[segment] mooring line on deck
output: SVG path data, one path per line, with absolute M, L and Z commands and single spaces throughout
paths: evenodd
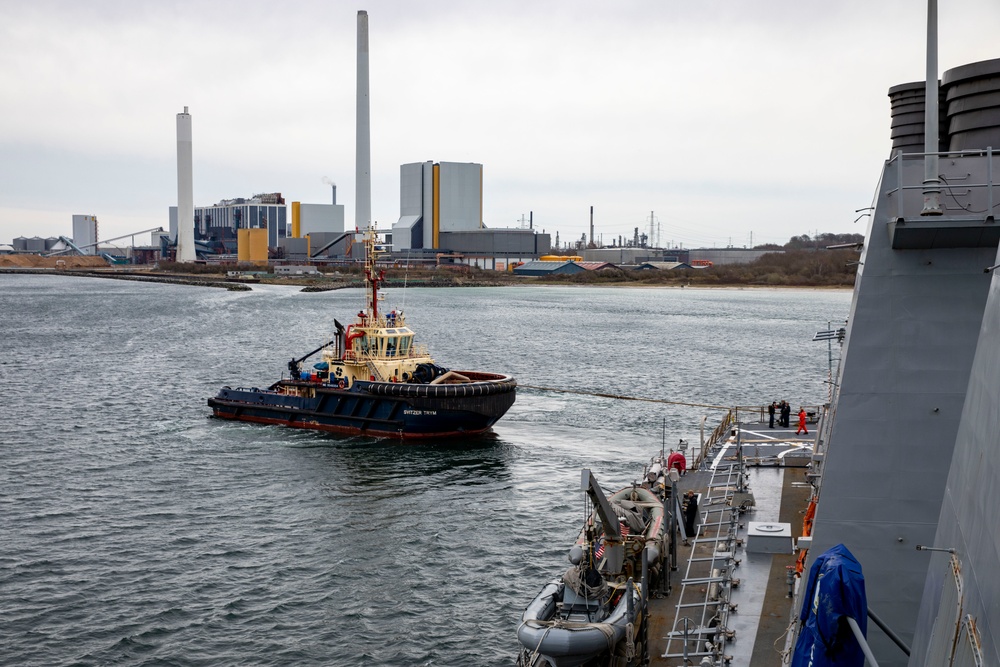
M 565 389 L 527 385 L 519 383 L 518 387 L 523 388 L 563 393 L 569 393 L 592 396 L 624 400 L 630 400 L 696 407 L 724 410 L 731 410 L 731 406 L 722 406 L 707 404 L 638 397 L 614 394 Z

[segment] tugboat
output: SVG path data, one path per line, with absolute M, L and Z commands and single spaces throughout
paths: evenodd
M 342 434 L 411 439 L 474 435 L 485 431 L 498 421 L 515 401 L 517 381 L 509 375 L 483 372 L 450 370 L 437 365 L 425 346 L 414 344 L 414 332 L 407 326 L 403 311 L 380 312 L 379 286 L 384 282 L 384 271 L 377 266 L 376 230 L 370 229 L 364 236 L 366 306 L 346 328 L 335 319 L 336 337 L 305 355 L 288 362 L 290 377 L 281 379 L 266 389 L 223 387 L 215 397 L 207 399 L 215 417 L 220 418 L 333 432 Z M 303 362 L 318 353 L 322 359 L 304 371 Z

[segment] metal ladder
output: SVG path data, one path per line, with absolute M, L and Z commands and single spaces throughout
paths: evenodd
M 667 644 L 661 658 L 678 658 L 678 664 L 699 664 L 707 658 L 711 665 L 718 665 L 727 660 L 723 650 L 726 641 L 733 639 L 735 632 L 728 628 L 729 614 L 736 609 L 730 602 L 730 591 L 740 582 L 733 575 L 738 562 L 735 556 L 741 503 L 733 503 L 734 495 L 746 496 L 744 467 L 741 456 L 737 462 L 720 462 L 714 470 L 700 507 L 703 520 L 696 538 L 691 540 L 692 549 L 682 581 L 672 631 L 665 637 Z M 725 442 L 720 444 L 719 449 L 729 446 Z

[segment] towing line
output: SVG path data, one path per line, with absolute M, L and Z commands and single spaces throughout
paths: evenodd
M 729 411 L 733 407 L 697 403 L 648 398 L 605 393 L 584 391 L 527 385 L 519 383 L 518 386 L 521 388 L 563 393 L 568 393 L 624 400 L 629 400 L 695 407 L 699 407 Z

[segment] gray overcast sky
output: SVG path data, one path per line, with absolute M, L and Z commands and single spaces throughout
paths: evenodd
M 865 232 L 854 211 L 869 204 L 890 145 L 888 87 L 924 78 L 926 8 L 920 0 L 723 0 L 604 2 L 381 0 L 360 4 L 332 0 L 236 1 L 200 0 L 0 0 L 0 244 L 19 236 L 70 235 L 72 213 L 96 214 L 102 239 L 167 224 L 167 207 L 176 203 L 176 114 L 188 105 L 193 118 L 195 204 L 278 190 L 289 200 L 328 204 L 331 193 L 323 178 L 335 181 L 349 223 L 354 221 L 356 14 L 368 10 L 371 36 L 372 213 L 383 230 L 399 215 L 399 165 L 428 160 L 484 164 L 484 219 L 489 227 L 514 227 L 532 211 L 536 227 L 571 242 L 586 233 L 593 204 L 597 234 L 605 241 L 649 229 L 650 211 L 655 212 L 661 241 L 708 247 L 785 241 L 793 235 L 818 232 Z M 992 0 L 940 0 L 940 71 L 999 56 L 1000 4 Z

